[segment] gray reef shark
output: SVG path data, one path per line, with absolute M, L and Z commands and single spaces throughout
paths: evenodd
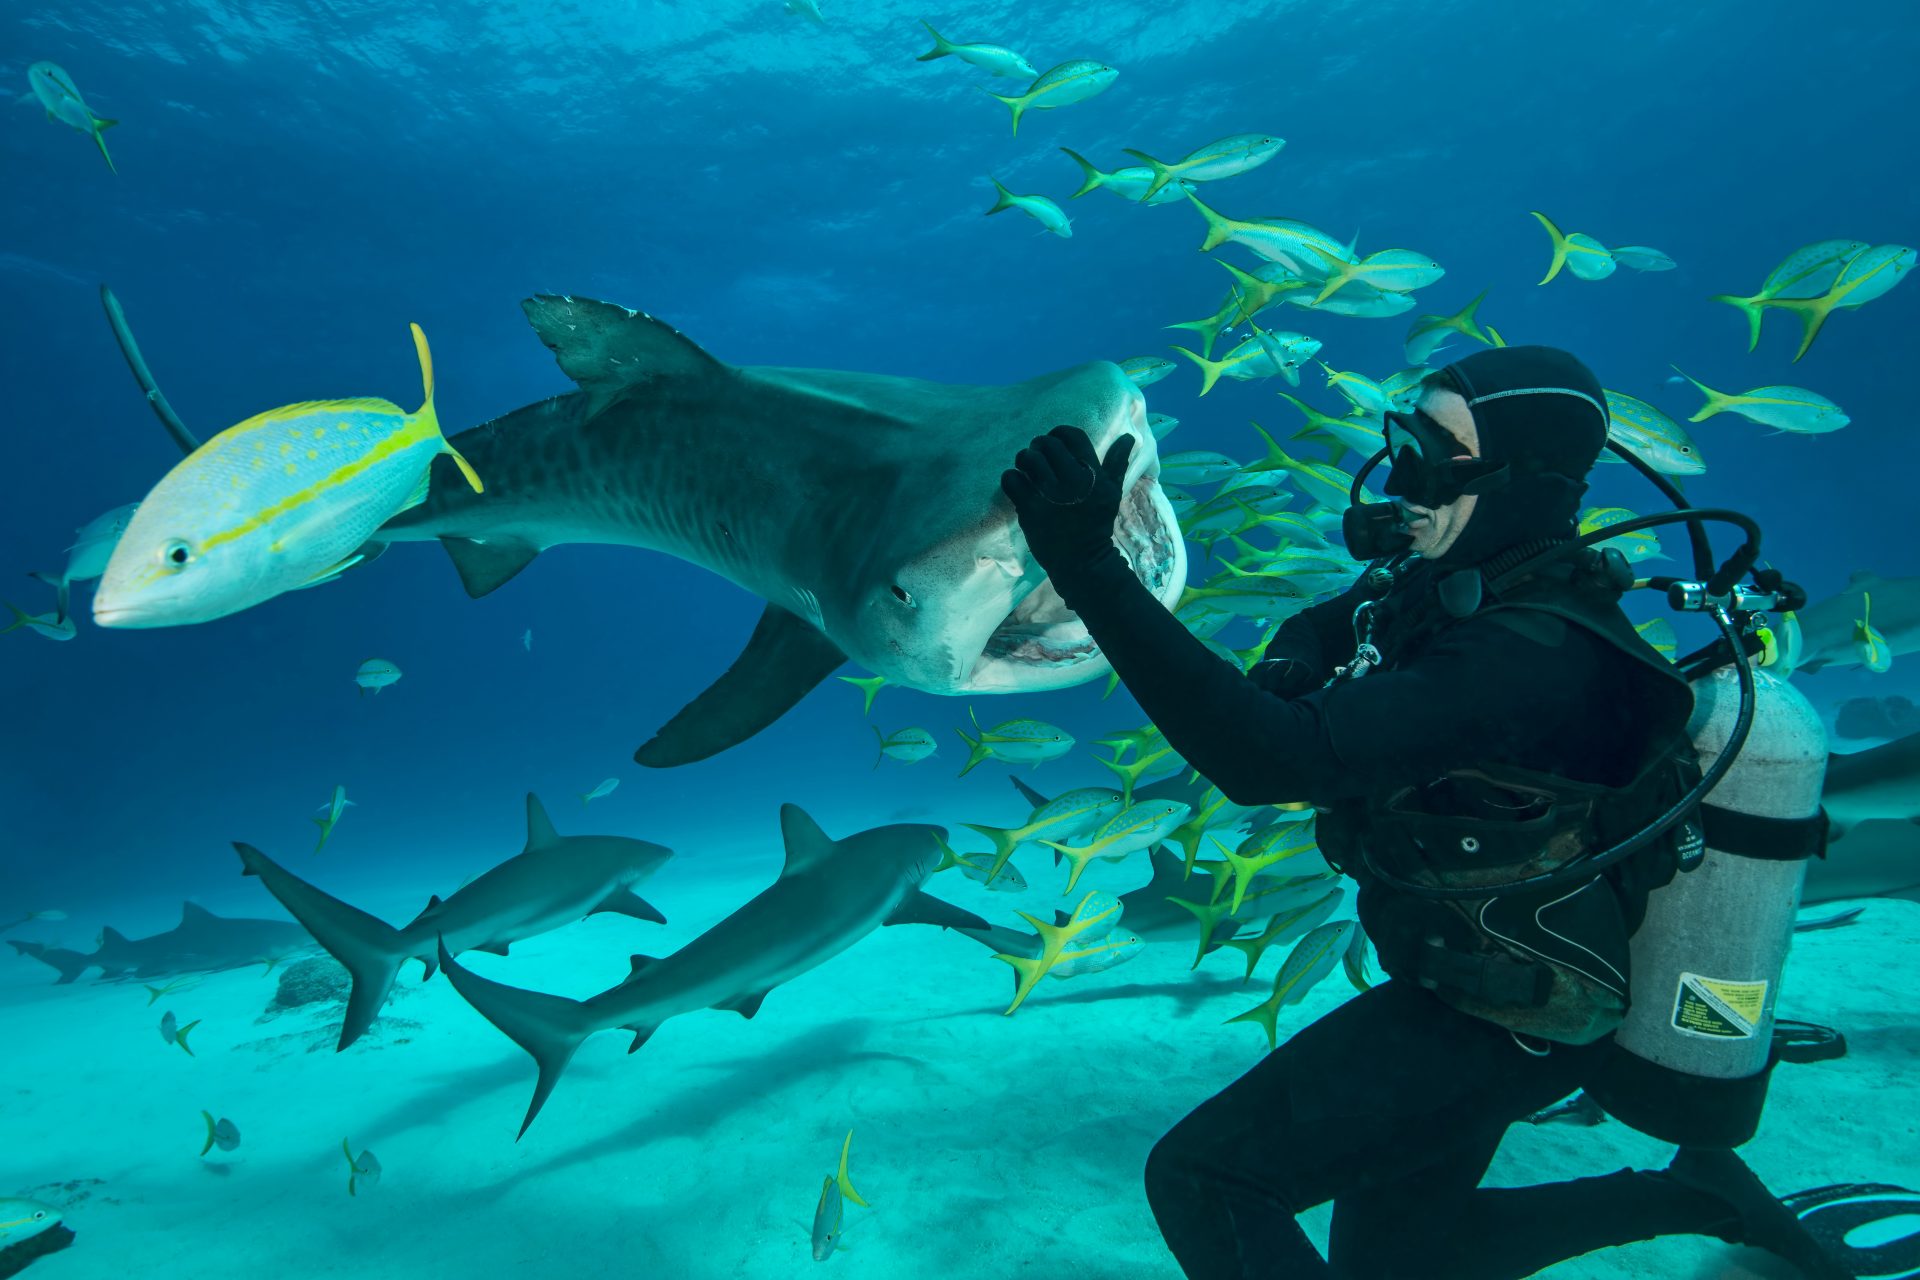
M 635 753 L 640 765 L 665 768 L 703 759 L 755 735 L 848 659 L 902 686 L 951 695 L 1053 690 L 1105 675 L 1110 665 L 1032 558 L 998 478 L 1032 437 L 1062 424 L 1083 427 L 1101 455 L 1123 434 L 1135 437 L 1115 539 L 1144 583 L 1171 609 L 1186 584 L 1186 550 L 1159 479 L 1159 458 L 1140 392 L 1112 362 L 1095 362 L 1007 387 L 964 387 L 876 374 L 726 365 L 656 318 L 590 299 L 543 295 L 522 302 L 526 316 L 579 389 L 524 408 L 451 438 L 486 484 L 476 495 L 450 471 L 436 470 L 427 500 L 381 526 L 376 542 L 440 540 L 472 597 L 500 588 L 549 546 L 595 542 L 659 550 L 705 567 L 769 602 L 740 659 Z
M 1895 657 L 1920 651 L 1920 577 L 1888 579 L 1867 571 L 1854 572 L 1841 592 L 1803 608 L 1794 615 L 1797 631 L 1788 630 L 1788 671 L 1815 672 L 1827 666 L 1857 665 L 1860 661 L 1854 637 L 1855 623 L 1864 616 L 1866 596 L 1871 595 L 1871 623 L 1887 643 L 1889 652 Z
M 1920 734 L 1914 734 L 1856 753 L 1830 755 L 1822 797 L 1831 823 L 1832 843 L 1825 858 L 1810 861 L 1801 901 L 1808 904 L 1853 897 L 1886 896 L 1920 900 L 1920 787 Z
M 558 836 L 537 796 L 527 795 L 527 840 L 524 851 L 475 879 L 444 900 L 435 895 L 416 919 L 398 929 L 329 895 L 287 871 L 251 845 L 235 843 L 246 873 L 258 877 L 273 895 L 349 973 L 353 982 L 337 1047 L 343 1051 L 366 1031 L 385 1003 L 402 964 L 409 958 L 421 959 L 430 980 L 443 953 L 478 949 L 505 956 L 511 943 L 551 931 L 595 913 L 609 912 L 665 924 L 662 913 L 632 892 L 673 855 L 663 846 L 623 836 Z
M 98 950 L 89 954 L 14 942 L 15 950 L 52 966 L 61 973 L 55 985 L 73 982 L 89 968 L 99 968 L 103 979 L 170 977 L 276 963 L 287 956 L 312 949 L 310 940 L 296 924 L 278 920 L 221 917 L 190 902 L 184 902 L 180 923 L 172 931 L 132 940 L 111 927 L 102 928 Z
M 635 1033 L 630 1052 L 640 1049 L 665 1020 L 700 1008 L 728 1009 L 752 1019 L 770 990 L 836 956 L 883 925 L 922 923 L 951 928 L 987 928 L 984 919 L 923 892 L 920 887 L 939 864 L 946 831 L 933 825 L 899 824 L 865 830 L 835 842 L 801 808 L 787 803 L 779 811 L 787 859 L 776 882 L 668 957 L 633 956 L 627 980 L 585 1002 L 512 987 L 467 971 L 443 948 L 439 962 L 456 989 L 476 1010 L 533 1057 L 539 1076 L 520 1134 L 525 1134 L 585 1038 L 600 1031 L 622 1027 Z

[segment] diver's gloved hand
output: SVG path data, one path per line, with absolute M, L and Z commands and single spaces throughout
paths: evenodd
M 1308 663 L 1295 658 L 1279 657 L 1260 661 L 1247 671 L 1248 677 L 1256 686 L 1269 693 L 1284 699 L 1299 698 L 1318 689 L 1325 683 L 1324 677 Z
M 1059 589 L 1062 578 L 1069 578 L 1113 548 L 1112 536 L 1123 496 L 1123 482 L 1134 445 L 1134 436 L 1125 434 L 1111 445 L 1104 460 L 1098 458 L 1087 434 L 1078 427 L 1062 426 L 1036 438 L 1016 455 L 1014 467 L 1001 475 L 1001 488 L 1013 505 L 1033 555 Z

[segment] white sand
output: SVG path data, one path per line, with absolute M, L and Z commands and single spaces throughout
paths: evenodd
M 531 1061 L 437 980 L 422 987 L 413 965 L 377 1030 L 343 1056 L 331 1052 L 339 1006 L 302 1010 L 256 1025 L 276 983 L 256 970 L 215 975 L 149 1009 L 139 985 L 46 986 L 49 970 L 9 955 L 0 967 L 0 1017 L 5 1027 L 0 1195 L 90 1178 L 100 1183 L 36 1193 L 67 1207 L 76 1245 L 30 1269 L 32 1280 L 72 1277 L 410 1277 L 792 1277 L 811 1270 L 807 1225 L 846 1128 L 855 1128 L 851 1178 L 874 1207 L 849 1206 L 849 1250 L 825 1265 L 844 1277 L 1178 1278 L 1148 1215 L 1139 1171 L 1156 1136 L 1265 1051 L 1258 1028 L 1221 1023 L 1264 997 L 1284 947 L 1243 987 L 1238 953 L 1217 954 L 1190 976 L 1190 949 L 1161 945 L 1111 973 L 1046 984 L 1012 1019 L 1000 1016 L 1011 988 L 1007 968 L 965 937 L 915 926 L 887 929 L 771 995 L 754 1021 L 714 1011 L 674 1020 L 631 1058 L 621 1034 L 591 1040 L 524 1141 L 512 1141 L 534 1080 Z M 1858 926 L 1799 938 L 1781 1012 L 1844 1029 L 1852 1054 L 1840 1062 L 1777 1070 L 1767 1120 L 1747 1158 L 1780 1191 L 1849 1178 L 1920 1184 L 1920 1085 L 1912 981 L 1920 969 L 1920 903 L 1872 901 Z M 632 951 L 670 951 L 767 884 L 778 866 L 764 851 L 748 861 L 677 860 L 646 889 L 674 923 L 666 928 L 605 916 L 515 947 L 513 957 L 467 956 L 472 968 L 520 985 L 581 995 L 614 983 Z M 1513 1185 L 1664 1162 L 1668 1150 L 1611 1122 L 1596 1129 L 1518 1127 L 1504 1146 L 1492 1179 Z M 1733 1249 L 1689 1238 L 1581 1258 L 1547 1274 L 1559 1277 L 1726 1275 Z M 1016 898 L 943 875 L 934 891 L 1010 925 L 1012 907 L 1051 912 L 1059 882 L 1037 859 L 1024 858 L 1036 890 Z M 374 1150 L 386 1170 L 380 1186 L 350 1200 L 341 1138 Z M 201 1160 L 202 1108 L 236 1121 L 244 1140 L 234 1155 Z M 1338 971 L 1281 1021 L 1285 1035 L 1351 992 Z M 158 1016 L 165 1007 L 199 1026 L 192 1060 L 160 1039 Z M 1144 867 L 1112 868 L 1106 887 L 1128 887 Z M 394 904 L 420 902 L 430 887 L 393 892 Z M 1307 1222 L 1324 1234 L 1325 1208 Z

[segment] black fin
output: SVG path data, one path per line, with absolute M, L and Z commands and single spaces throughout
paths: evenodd
M 739 1012 L 744 1018 L 752 1019 L 759 1010 L 768 992 L 763 990 L 746 994 L 711 1006 L 713 1008 Z
M 1042 807 L 1050 801 L 1044 796 L 1016 776 L 1009 775 L 1009 780 L 1015 788 L 1034 808 Z
M 616 889 L 589 914 L 615 913 L 637 919 L 663 924 L 667 923 L 666 918 L 658 909 L 627 888 Z
M 595 413 L 628 390 L 660 379 L 721 375 L 731 370 L 665 322 L 608 302 L 567 296 L 541 295 L 523 300 L 522 308 L 543 344 L 553 351 L 563 372 L 586 392 L 588 414 Z
M 499 538 L 484 542 L 458 537 L 441 537 L 440 542 L 447 551 L 470 598 L 482 598 L 513 578 L 538 556 L 541 549 L 519 539 Z
M 958 929 L 964 928 L 989 929 L 988 922 L 971 912 L 919 890 L 913 890 L 886 920 L 886 926 L 919 923 Z
M 740 657 L 713 684 L 679 711 L 635 755 L 636 763 L 651 768 L 673 767 L 705 759 L 754 736 L 783 715 L 847 659 L 837 645 L 822 632 L 782 607 L 769 603 Z

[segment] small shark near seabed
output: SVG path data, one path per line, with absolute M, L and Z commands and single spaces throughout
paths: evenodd
M 849 658 L 891 683 L 947 695 L 1036 691 L 1068 687 L 1105 675 L 1110 666 L 1033 559 L 998 478 L 1032 437 L 1063 424 L 1085 428 L 1101 456 L 1122 434 L 1135 437 L 1115 539 L 1142 580 L 1171 609 L 1186 585 L 1186 553 L 1170 503 L 1158 484 L 1159 458 L 1140 392 L 1115 364 L 1100 361 L 1007 387 L 962 387 L 876 374 L 726 365 L 656 318 L 592 299 L 541 295 L 521 304 L 538 335 L 579 388 L 456 435 L 451 443 L 487 481 L 484 495 L 437 466 L 428 500 L 385 524 L 376 542 L 440 540 L 472 597 L 494 591 L 555 544 L 600 543 L 660 550 L 706 567 L 769 602 L 740 659 L 636 753 L 642 766 L 669 767 L 703 759 L 755 735 Z
M 1920 900 L 1920 794 L 1920 734 L 1913 734 L 1860 752 L 1830 755 L 1822 798 L 1831 823 L 1832 843 L 1825 858 L 1810 861 L 1801 902 L 1810 904 L 1855 897 L 1886 896 Z
M 770 990 L 832 958 L 884 925 L 923 923 L 949 928 L 986 929 L 982 918 L 923 892 L 920 886 L 940 863 L 946 829 L 920 824 L 888 825 L 833 840 L 799 807 L 787 803 L 779 812 L 787 860 L 776 882 L 676 952 L 664 958 L 633 956 L 627 980 L 585 1002 L 512 987 L 466 971 L 444 947 L 439 962 L 456 989 L 474 1008 L 534 1058 L 539 1076 L 520 1134 L 533 1122 L 580 1045 L 593 1033 L 621 1027 L 635 1033 L 630 1052 L 639 1050 L 665 1020 L 700 1008 L 728 1009 L 752 1019 Z
M 402 964 L 409 958 L 421 959 L 430 979 L 442 954 L 478 949 L 505 956 L 511 943 L 554 930 L 592 914 L 609 912 L 665 924 L 664 915 L 632 891 L 673 856 L 670 849 L 641 840 L 616 836 L 559 836 L 537 796 L 526 796 L 528 837 L 522 852 L 463 886 L 444 901 L 435 895 L 414 922 L 398 929 L 325 893 L 284 869 L 251 845 L 235 843 L 247 875 L 258 876 L 273 895 L 351 975 L 352 987 L 337 1048 L 343 1051 L 365 1032 L 385 1003 Z
M 279 961 L 286 956 L 313 949 L 310 939 L 298 925 L 286 921 L 220 917 L 190 902 L 182 904 L 182 922 L 171 931 L 141 939 L 129 939 L 112 928 L 103 928 L 98 949 L 90 954 L 14 941 L 9 944 L 21 954 L 37 959 L 60 971 L 55 986 L 75 981 L 90 968 L 99 968 L 103 979 L 166 977 L 226 970 Z

